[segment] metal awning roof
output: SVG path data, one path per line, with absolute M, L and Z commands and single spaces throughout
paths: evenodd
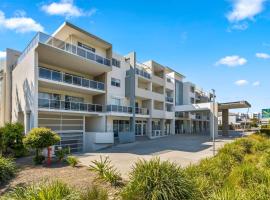
M 251 104 L 249 102 L 245 101 L 236 101 L 238 102 L 233 102 L 219 103 L 218 106 L 218 110 L 220 111 L 226 109 L 237 109 L 246 108 L 250 108 L 251 106 Z

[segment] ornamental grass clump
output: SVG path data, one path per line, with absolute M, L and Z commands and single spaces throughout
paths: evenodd
M 188 179 L 181 168 L 177 165 L 168 161 L 163 162 L 158 158 L 154 158 L 149 161 L 143 160 L 139 160 L 133 167 L 133 169 L 130 175 L 130 180 L 128 184 L 124 188 L 121 195 L 124 200 L 142 199 L 147 200 L 182 200 L 195 199 L 196 195 L 196 191 L 193 182 Z
M 122 186 L 123 184 L 122 180 L 121 175 L 117 169 L 111 164 L 111 162 L 108 157 L 104 157 L 106 158 L 104 160 L 101 156 L 99 160 L 92 161 L 93 164 L 92 165 L 91 164 L 89 169 L 92 171 L 97 173 L 100 179 L 110 183 L 113 186 Z

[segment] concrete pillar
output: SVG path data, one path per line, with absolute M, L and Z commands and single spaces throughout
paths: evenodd
M 222 135 L 224 136 L 228 136 L 229 128 L 229 111 L 228 109 L 224 109 L 223 111 L 222 109 Z
M 165 135 L 165 120 L 163 119 L 160 120 L 161 124 L 161 134 L 162 136 Z
M 210 136 L 212 138 L 214 134 L 216 138 L 218 135 L 218 104 L 216 103 L 211 103 L 211 107 L 209 116 L 210 118 L 209 122 Z
M 171 122 L 171 130 L 170 134 L 173 135 L 175 135 L 175 119 L 172 119 Z
M 153 119 L 149 118 L 147 120 L 147 135 L 150 139 L 152 136 L 152 120 Z

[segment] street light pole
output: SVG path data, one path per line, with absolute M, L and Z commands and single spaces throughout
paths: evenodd
M 213 128 L 212 132 L 213 146 L 213 156 L 215 156 L 215 98 L 216 98 L 215 94 L 215 90 L 213 89 L 212 88 L 213 98 L 213 117 L 212 121 L 213 125 L 212 128 Z

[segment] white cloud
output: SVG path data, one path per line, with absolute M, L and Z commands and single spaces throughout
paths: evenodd
M 6 56 L 6 52 L 4 51 L 0 51 L 0 59 L 7 57 Z
M 237 55 L 233 55 L 231 56 L 227 56 L 223 58 L 221 58 L 218 62 L 217 60 L 216 65 L 226 65 L 230 67 L 233 67 L 243 65 L 247 63 L 247 60 L 246 59 L 241 57 Z
M 255 54 L 257 58 L 265 59 L 269 59 L 270 57 L 270 55 L 265 53 L 257 53 Z
M 243 86 L 248 84 L 249 82 L 246 80 L 239 80 L 235 81 L 235 84 L 238 86 Z
M 263 11 L 264 7 L 264 2 L 267 0 L 232 0 L 233 2 L 233 8 L 231 12 L 227 14 L 227 19 L 231 22 L 236 22 L 248 19 L 252 20 L 255 16 Z
M 0 27 L 2 27 L 10 30 L 14 30 L 17 32 L 21 33 L 32 32 L 32 31 L 36 32 L 40 31 L 44 31 L 44 29 L 41 24 L 37 23 L 36 21 L 31 18 L 25 16 L 25 12 L 20 11 L 20 15 L 18 12 L 14 17 L 8 18 L 6 18 L 4 12 L 3 13 L 0 9 Z
M 230 29 L 243 31 L 247 29 L 248 29 L 248 23 L 244 22 L 246 23 L 242 23 L 238 24 L 240 23 L 234 24 L 230 27 Z
M 252 85 L 255 86 L 259 86 L 260 84 L 260 82 L 259 81 L 255 81 L 255 83 L 254 81 Z
M 60 0 L 60 2 L 53 2 L 51 3 L 52 4 L 44 5 L 40 8 L 45 12 L 50 15 L 57 15 L 64 16 L 67 18 L 74 17 L 87 16 L 85 15 L 90 16 L 96 13 L 97 10 L 94 8 L 89 11 L 85 11 L 75 5 L 74 4 L 73 0 Z

